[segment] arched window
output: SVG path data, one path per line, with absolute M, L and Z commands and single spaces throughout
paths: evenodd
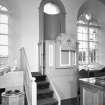
M 90 14 L 84 13 L 80 15 L 78 19 L 77 28 L 77 37 L 79 45 L 78 47 L 79 49 L 78 48 L 79 52 L 79 63 L 78 61 L 79 65 L 79 68 L 82 69 L 88 66 L 89 65 L 97 62 L 97 57 L 98 59 L 97 52 L 97 43 L 98 45 L 97 41 L 98 43 L 97 36 L 97 32 L 99 28 L 98 24 L 96 23 L 98 23 L 97 20 Z
M 0 58 L 4 57 L 8 57 L 8 9 L 5 7 L 1 5 L 0 6 Z
M 44 13 L 52 15 L 51 14 L 53 15 L 58 14 L 60 13 L 60 9 L 59 8 L 56 4 L 49 2 L 45 4 L 44 7 Z

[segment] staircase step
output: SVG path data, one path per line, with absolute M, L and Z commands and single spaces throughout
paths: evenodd
M 37 82 L 37 89 L 44 89 L 49 88 L 49 82 L 45 81 L 40 81 L 42 82 Z
M 38 75 L 40 76 L 35 76 L 36 80 L 35 79 L 36 82 L 45 81 L 46 79 L 46 75 Z
M 32 76 L 32 77 L 39 76 L 42 74 L 39 72 L 31 72 Z
M 53 91 L 49 89 L 40 89 L 42 90 L 38 90 L 37 97 L 39 99 L 43 99 L 53 97 Z
M 56 99 L 52 98 L 48 98 L 44 99 L 38 100 L 38 105 L 58 105 L 58 103 Z
M 33 78 L 34 77 L 37 79 L 34 81 L 38 82 L 47 80 L 46 79 L 46 75 L 41 75 L 41 73 L 39 72 L 31 72 Z

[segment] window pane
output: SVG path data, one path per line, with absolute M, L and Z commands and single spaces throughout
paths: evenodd
M 96 47 L 96 43 L 94 42 L 90 42 L 89 45 L 90 49 L 95 49 Z
M 49 2 L 50 3 L 45 4 L 44 7 L 44 13 L 51 14 L 59 14 L 60 12 L 60 10 L 58 6 L 54 4 Z
M 8 25 L 6 24 L 0 24 L 0 33 L 3 34 L 8 34 Z
M 8 25 L 8 17 L 9 16 L 5 15 L 0 14 L 0 23 L 7 23 Z
M 1 7 L 1 10 L 3 11 L 7 11 L 9 10 L 5 7 Z
M 79 48 L 86 48 L 84 49 L 88 48 L 88 42 L 79 41 Z
M 78 26 L 78 32 L 81 33 L 82 33 L 82 28 L 84 27 Z
M 0 45 L 8 45 L 8 36 L 6 35 L 0 35 Z
M 83 38 L 82 36 L 83 39 L 81 40 L 88 41 L 88 34 L 84 33 L 86 34 L 83 34 Z
M 89 28 L 89 32 L 90 34 L 94 34 L 95 33 L 96 34 L 97 33 L 97 29 L 95 28 Z
M 80 49 L 78 49 L 79 53 L 79 68 L 81 64 L 81 66 L 83 66 L 87 65 L 91 63 L 93 63 L 97 61 L 97 47 L 96 49 L 97 45 L 97 38 L 96 40 L 97 36 L 97 33 L 98 31 L 96 27 L 94 27 L 94 26 L 98 26 L 97 25 L 96 23 L 90 23 L 89 20 L 91 20 L 91 15 L 90 18 L 88 14 L 84 14 L 84 15 L 82 14 L 79 18 L 78 26 L 79 26 L 77 31 L 78 33 L 77 32 L 78 36 L 77 34 L 78 38 L 77 37 L 79 44 L 78 48 Z M 84 23 L 81 21 L 84 21 L 86 25 L 81 25 Z M 93 25 L 93 27 L 91 26 Z M 80 23 L 82 24 L 79 24 Z
M 88 41 L 88 34 L 86 34 L 78 33 L 78 40 L 84 41 Z
M 7 57 L 8 55 L 8 46 L 0 46 L 0 57 Z
M 88 62 L 88 49 L 79 49 L 79 64 L 87 64 Z
M 88 41 L 88 32 L 86 31 L 88 31 L 87 27 L 80 27 L 79 25 L 78 32 L 78 40 L 83 40 Z
M 96 33 L 97 33 L 95 28 L 90 28 L 89 31 L 89 40 L 94 41 L 96 41 Z
M 88 28 L 87 27 L 83 27 L 82 30 L 83 33 L 88 33 Z
M 85 23 L 83 20 L 79 20 L 78 23 L 82 24 L 86 24 Z
M 89 39 L 91 41 L 96 41 L 96 35 L 94 34 L 90 34 Z
M 90 52 L 90 63 L 94 63 L 96 60 L 96 50 L 95 49 L 91 49 Z
M 79 41 L 79 49 L 82 48 L 82 42 Z
M 82 34 L 80 33 L 78 33 L 78 40 L 82 40 Z

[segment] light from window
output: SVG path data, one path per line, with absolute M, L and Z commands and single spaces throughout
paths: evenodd
M 5 7 L 1 5 L 0 6 L 0 10 L 6 12 L 9 10 Z
M 78 24 L 77 31 L 77 35 L 78 33 L 77 37 L 79 44 L 78 48 L 80 49 L 78 49 L 79 53 L 79 59 L 78 64 L 79 62 L 79 67 L 81 67 L 80 69 L 85 67 L 89 65 L 89 64 L 96 63 L 97 59 L 97 41 L 96 36 L 98 28 L 97 20 L 93 18 L 91 14 L 88 14 L 84 13 L 82 14 L 81 14 L 77 22 Z
M 58 6 L 54 4 L 49 2 L 50 3 L 46 3 L 44 7 L 44 13 L 49 14 L 56 15 L 54 14 L 59 14 L 60 12 L 60 10 Z
M 0 46 L 0 57 L 7 57 L 8 53 L 8 47 L 6 46 Z
M 87 20 L 90 20 L 91 19 L 91 15 L 87 14 L 85 16 Z
M 7 8 L 1 5 L 0 6 L 0 57 L 8 57 L 8 15 L 6 13 L 4 14 L 1 12 L 6 12 L 9 10 Z
M 8 25 L 8 16 L 3 14 L 0 14 L 0 23 L 7 23 Z
M 77 29 L 78 35 L 79 49 L 79 64 L 80 66 L 84 66 L 88 65 L 92 63 L 95 63 L 96 61 L 96 57 L 97 59 L 96 53 L 97 49 L 96 48 L 97 44 L 96 35 L 97 32 L 97 28 L 90 27 L 86 26 L 78 26 L 78 31 Z
M 6 24 L 0 24 L 0 34 L 8 34 L 8 25 Z
M 6 35 L 0 35 L 0 45 L 8 45 L 8 36 Z

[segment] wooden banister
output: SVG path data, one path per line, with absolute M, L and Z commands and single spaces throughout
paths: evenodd
M 24 48 L 21 48 L 20 50 L 21 64 L 21 68 L 24 72 L 24 86 L 25 92 L 27 99 L 28 105 L 37 105 L 37 86 L 35 80 L 36 79 L 32 77 L 30 68 L 27 56 Z

